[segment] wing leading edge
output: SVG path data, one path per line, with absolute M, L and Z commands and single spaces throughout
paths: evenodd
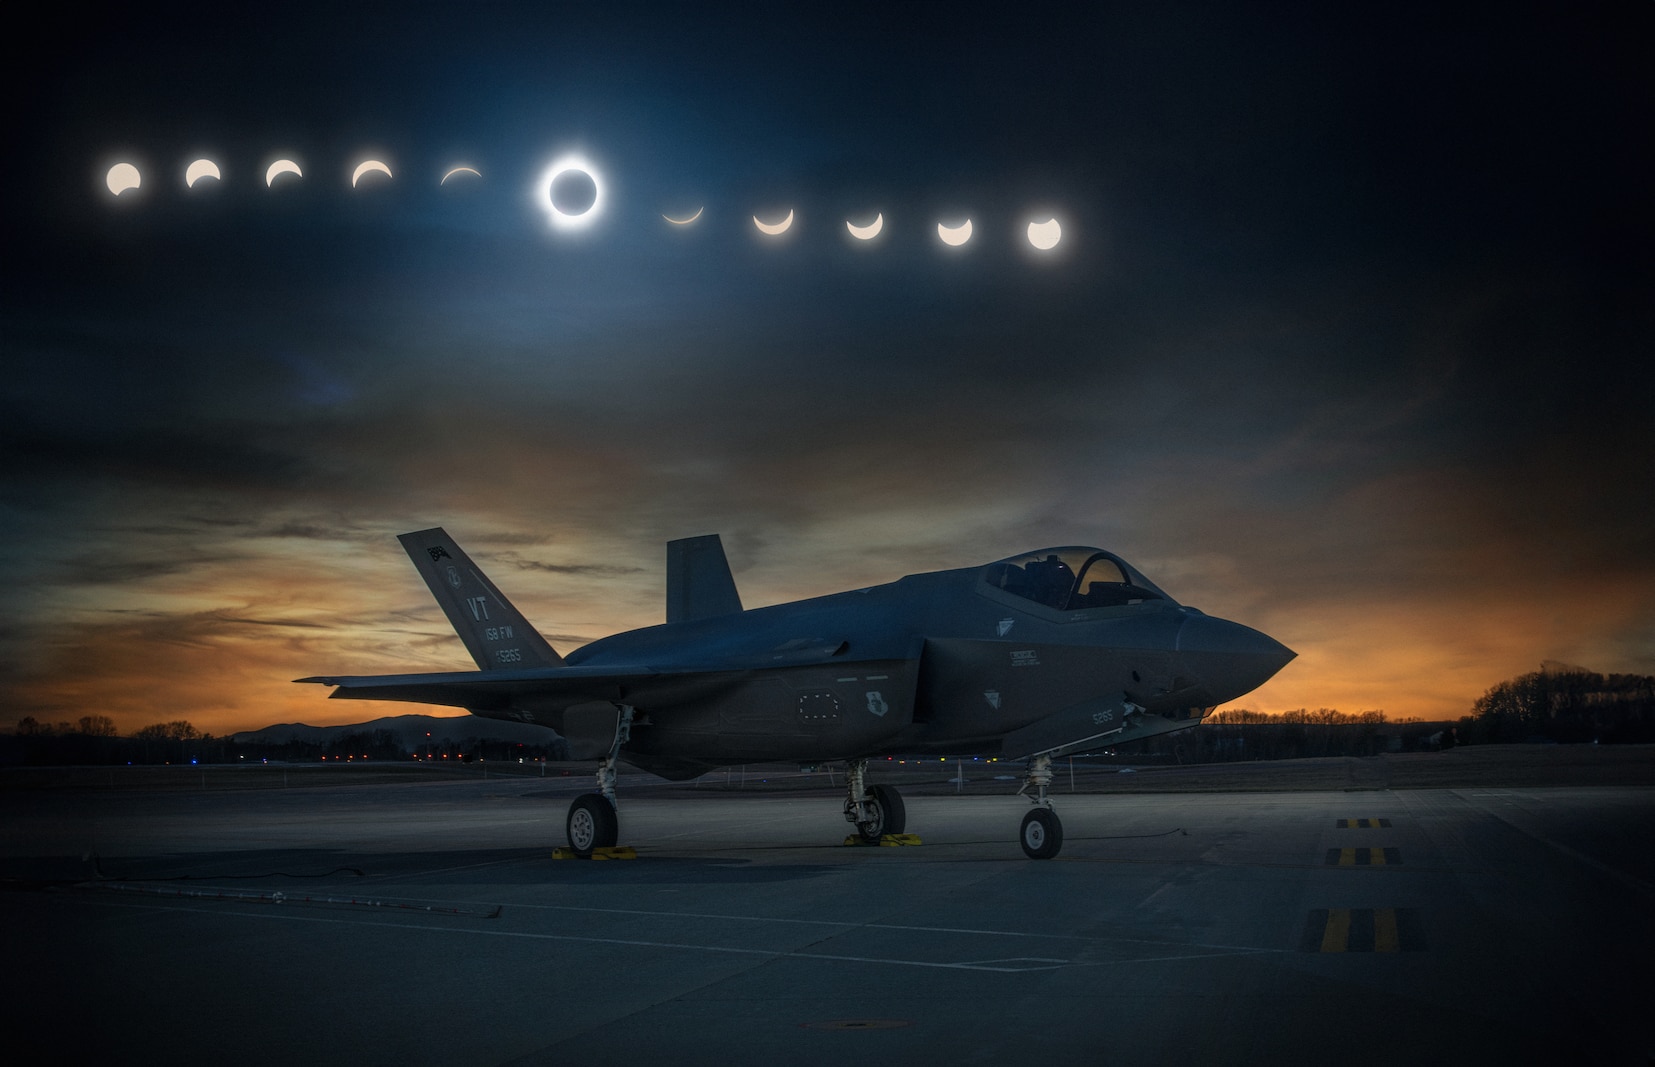
M 683 699 L 712 693 L 734 684 L 748 672 L 725 668 L 657 670 L 649 667 L 565 666 L 522 670 L 473 671 L 374 676 L 314 676 L 295 681 L 335 686 L 332 699 L 388 700 L 462 707 L 480 714 L 518 712 L 527 720 L 557 713 L 572 705 L 595 700 L 646 702 Z

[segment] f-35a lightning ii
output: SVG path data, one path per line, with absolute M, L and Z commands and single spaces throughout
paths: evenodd
M 561 657 L 444 531 L 436 527 L 399 538 L 480 669 L 466 672 L 300 679 L 335 686 L 333 698 L 392 700 L 462 707 L 479 716 L 543 724 L 565 737 L 576 760 L 597 760 L 597 790 L 573 801 L 565 824 L 571 849 L 582 855 L 617 844 L 616 760 L 677 781 L 723 766 L 772 761 L 849 764 L 845 817 L 867 841 L 904 831 L 905 808 L 897 789 L 867 782 L 868 760 L 889 755 L 989 755 L 1028 763 L 1022 790 L 1034 804 L 1021 823 L 1020 844 L 1031 858 L 1050 858 L 1062 847 L 1062 828 L 1048 795 L 1053 759 L 1194 726 L 1216 705 L 1242 696 L 1275 675 L 1296 654 L 1263 633 L 1180 604 L 1120 557 L 1092 547 L 1054 547 L 975 567 L 909 575 L 891 583 L 776 606 L 744 610 L 717 534 L 667 543 L 666 623 L 603 638 Z

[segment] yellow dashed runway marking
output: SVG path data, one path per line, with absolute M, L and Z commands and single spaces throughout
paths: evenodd
M 1359 818 L 1355 819 L 1336 819 L 1336 827 L 1341 829 L 1358 828 L 1368 829 L 1375 828 L 1391 828 L 1391 821 L 1387 818 Z
M 1402 864 L 1399 848 L 1358 848 L 1347 847 L 1327 849 L 1325 864 L 1344 866 L 1392 866 Z
M 1358 909 L 1334 908 L 1313 910 L 1308 916 L 1300 951 L 1326 953 L 1422 951 L 1425 946 L 1418 916 L 1414 909 L 1400 908 Z

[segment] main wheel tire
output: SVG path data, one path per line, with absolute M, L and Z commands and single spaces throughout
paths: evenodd
M 1030 859 L 1048 859 L 1056 856 L 1061 848 L 1063 837 L 1061 822 L 1053 811 L 1044 807 L 1037 807 L 1030 810 L 1021 823 L 1020 842 L 1025 853 Z
M 595 849 L 614 847 L 618 838 L 618 818 L 613 804 L 602 794 L 592 793 L 578 796 L 570 806 L 566 822 L 566 829 L 569 846 L 578 856 L 589 857 Z
M 905 806 L 899 793 L 893 786 L 877 785 L 869 788 L 867 796 L 874 814 L 871 819 L 857 824 L 858 833 L 864 840 L 876 841 L 885 834 L 899 834 L 905 831 Z

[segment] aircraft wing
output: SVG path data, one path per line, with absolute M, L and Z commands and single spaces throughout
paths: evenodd
M 659 669 L 647 666 L 618 666 L 604 665 L 372 676 L 317 676 L 295 680 L 336 686 L 331 698 L 403 701 L 461 707 L 477 712 L 536 711 L 559 709 L 588 701 L 623 701 L 629 703 L 672 701 L 710 694 L 736 683 L 747 671 L 725 667 Z

